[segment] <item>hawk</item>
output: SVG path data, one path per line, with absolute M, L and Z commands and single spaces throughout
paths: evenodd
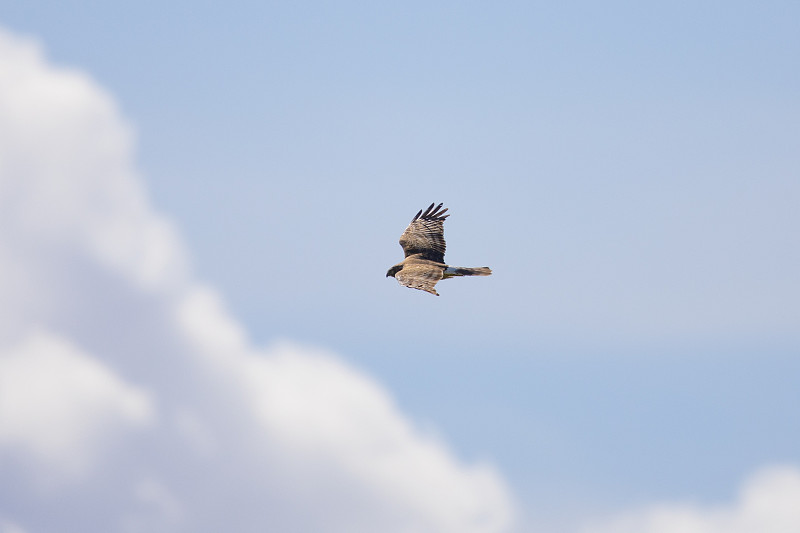
M 401 236 L 399 242 L 405 252 L 405 259 L 388 270 L 387 277 L 394 277 L 401 285 L 439 295 L 434 287 L 440 280 L 458 276 L 488 276 L 493 272 L 487 267 L 470 268 L 462 267 L 452 267 L 444 263 L 445 245 L 443 222 L 449 216 L 447 208 L 442 209 L 442 202 L 436 206 L 432 203 L 428 208 L 417 213 Z

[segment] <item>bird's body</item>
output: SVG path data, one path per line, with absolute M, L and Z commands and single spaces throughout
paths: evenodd
M 465 267 L 452 267 L 444 263 L 444 255 L 446 247 L 443 232 L 443 223 L 448 216 L 441 203 L 437 206 L 430 205 L 424 212 L 420 209 L 402 235 L 399 242 L 405 253 L 405 259 L 388 270 L 387 277 L 394 277 L 404 286 L 425 291 L 438 296 L 435 286 L 440 280 L 458 276 L 484 276 L 492 274 L 488 267 L 469 268 Z

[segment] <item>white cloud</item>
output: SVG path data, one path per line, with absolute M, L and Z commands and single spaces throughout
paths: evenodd
M 383 494 L 409 514 L 421 513 L 442 531 L 494 531 L 503 525 L 506 515 L 493 516 L 493 510 L 504 508 L 507 496 L 495 472 L 490 467 L 473 467 L 466 470 L 453 459 L 446 447 L 431 436 L 421 435 L 398 410 L 384 390 L 371 379 L 354 371 L 332 356 L 322 353 L 311 353 L 286 345 L 271 350 L 268 357 L 252 357 L 242 363 L 245 388 L 258 418 L 273 437 L 280 440 L 287 449 L 303 450 L 313 457 L 330 457 L 341 469 L 367 485 L 372 491 Z
M 52 66 L 33 42 L 0 32 L 0 354 L 0 399 L 0 470 L 21 451 L 45 469 L 90 465 L 102 451 L 108 457 L 102 469 L 92 469 L 67 491 L 43 494 L 18 488 L 29 474 L 24 468 L 0 479 L 0 490 L 14 494 L 0 508 L 34 530 L 131 531 L 264 531 L 497 532 L 510 528 L 513 511 L 510 495 L 500 475 L 489 465 L 464 465 L 441 440 L 420 430 L 394 403 L 383 386 L 330 353 L 285 343 L 268 349 L 256 347 L 213 290 L 191 279 L 181 242 L 168 220 L 152 209 L 132 164 L 132 136 L 110 96 L 82 73 Z M 144 427 L 149 427 L 123 442 L 109 438 L 121 427 Z M 157 399 L 160 417 L 155 421 L 152 397 Z
M 800 530 L 800 470 L 789 466 L 767 468 L 758 472 L 745 482 L 736 501 L 726 505 L 704 506 L 693 504 L 665 504 L 655 505 L 586 527 L 580 533 L 794 533 Z
M 54 248 L 72 247 L 86 253 L 105 266 L 116 269 L 143 286 L 163 286 L 178 281 L 184 274 L 184 252 L 170 223 L 150 208 L 142 185 L 132 166 L 132 133 L 121 117 L 112 98 L 81 72 L 49 66 L 37 44 L 0 32 L 0 177 L 0 204 L 5 231 L 16 252 L 52 252 Z
M 467 469 L 454 460 L 446 446 L 430 435 L 423 435 L 399 411 L 386 391 L 375 381 L 351 368 L 330 353 L 283 343 L 261 352 L 248 350 L 243 333 L 221 307 L 219 299 L 208 289 L 196 289 L 178 308 L 178 318 L 188 339 L 196 343 L 196 349 L 205 355 L 212 371 L 226 376 L 231 387 L 239 392 L 265 437 L 288 453 L 302 457 L 305 462 L 329 462 L 339 471 L 363 484 L 374 494 L 381 494 L 406 517 L 420 517 L 421 523 L 414 523 L 412 530 L 425 529 L 424 524 L 435 524 L 434 531 L 498 531 L 507 523 L 510 515 L 508 495 L 499 476 L 490 466 L 477 466 Z
M 152 422 L 155 413 L 151 399 L 147 393 L 124 382 L 100 362 L 63 340 L 43 332 L 35 332 L 9 351 L 0 355 L 0 448 L 5 446 L 32 456 L 49 467 L 66 468 L 72 473 L 77 473 L 84 469 L 92 456 L 98 453 L 98 446 L 106 435 L 120 428 L 142 426 Z

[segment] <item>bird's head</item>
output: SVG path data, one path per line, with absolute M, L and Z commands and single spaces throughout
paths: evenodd
M 403 267 L 402 263 L 397 265 L 395 265 L 388 270 L 386 276 L 387 277 L 395 277 L 395 274 L 400 271 Z

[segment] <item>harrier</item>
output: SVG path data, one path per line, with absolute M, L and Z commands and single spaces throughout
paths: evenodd
M 462 267 L 451 267 L 444 263 L 445 245 L 443 222 L 449 215 L 445 215 L 447 208 L 441 210 L 443 203 L 437 206 L 431 205 L 423 211 L 418 212 L 400 238 L 399 242 L 405 252 L 405 259 L 388 270 L 387 276 L 395 277 L 401 285 L 439 295 L 434 287 L 440 280 L 458 276 L 487 276 L 493 272 L 487 267 L 470 268 Z

